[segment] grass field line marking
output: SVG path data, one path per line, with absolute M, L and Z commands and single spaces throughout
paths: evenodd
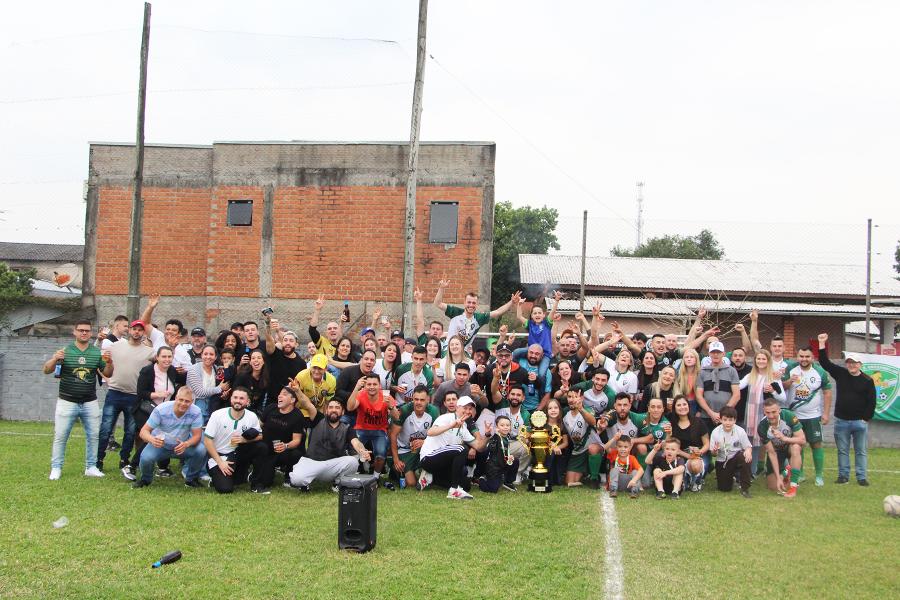
M 604 598 L 610 600 L 624 600 L 624 574 L 622 564 L 622 552 L 614 501 L 606 492 L 602 492 L 600 498 L 601 512 L 603 517 L 605 533 L 605 583 Z

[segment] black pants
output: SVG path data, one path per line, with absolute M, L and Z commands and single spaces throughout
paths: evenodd
M 471 488 L 471 484 L 466 475 L 467 449 L 456 446 L 443 448 L 435 453 L 420 459 L 420 467 L 432 474 L 434 484 L 440 487 L 449 488 L 461 487 L 467 491 Z
M 750 464 L 746 462 L 742 452 L 739 452 L 729 460 L 724 462 L 716 462 L 715 467 L 717 482 L 718 491 L 727 492 L 732 491 L 735 473 L 739 473 L 740 485 L 741 489 L 745 491 L 749 489 L 751 483 Z
M 497 493 L 503 483 L 508 485 L 512 485 L 517 476 L 519 464 L 518 458 L 514 458 L 512 465 L 504 465 L 501 476 L 479 479 L 479 487 L 481 491 L 489 493 Z
M 293 467 L 299 461 L 303 454 L 300 448 L 295 448 L 279 453 L 275 453 L 272 449 L 267 447 L 267 454 L 264 465 L 259 474 L 257 480 L 259 485 L 263 487 L 271 487 L 273 482 L 276 468 L 280 469 L 284 473 L 286 478 Z
M 247 479 L 251 464 L 253 469 L 249 479 L 252 488 L 260 485 L 259 479 L 261 474 L 265 469 L 268 458 L 268 450 L 265 444 L 261 441 L 240 444 L 234 452 L 222 458 L 231 463 L 232 475 L 228 476 L 224 475 L 218 465 L 208 469 L 214 489 L 219 493 L 232 493 L 235 486 L 244 483 Z

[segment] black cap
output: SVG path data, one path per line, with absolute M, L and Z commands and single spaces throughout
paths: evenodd
M 498 344 L 495 349 L 495 353 L 498 354 L 501 352 L 507 352 L 512 353 L 512 348 L 509 344 L 504 342 L 505 343 Z
M 235 322 L 231 324 L 230 329 L 230 330 L 237 329 L 243 329 L 243 323 L 239 322 Z
M 398 337 L 403 338 L 404 338 L 403 332 L 400 330 L 393 330 L 390 335 L 391 339 Z
M 191 336 L 204 336 L 205 338 L 206 334 L 205 329 L 201 327 L 196 327 L 191 330 Z

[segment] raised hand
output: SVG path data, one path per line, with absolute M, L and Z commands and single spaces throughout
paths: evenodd
M 417 287 L 414 291 L 414 300 L 418 302 L 422 300 L 423 296 L 423 294 L 421 290 Z M 380 310 L 379 313 L 380 315 Z
M 314 304 L 314 308 L 318 311 L 319 311 L 324 307 L 325 303 L 325 298 L 324 294 L 320 294 L 318 298 L 315 300 Z
M 450 284 L 450 280 L 446 279 L 440 279 L 438 283 L 439 288 L 444 289 L 448 288 Z

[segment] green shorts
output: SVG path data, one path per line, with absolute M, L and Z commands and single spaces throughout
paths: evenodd
M 790 456 L 788 447 L 781 449 L 776 448 L 777 459 L 779 464 L 779 472 L 783 471 L 789 461 Z M 766 476 L 774 473 L 771 463 L 768 459 L 768 455 L 764 453 L 766 465 Z
M 805 435 L 807 444 L 821 443 L 823 439 L 821 420 L 821 418 L 813 418 L 811 419 L 800 419 L 803 431 Z
M 573 454 L 569 457 L 567 469 L 567 472 L 581 473 L 583 475 L 589 474 L 588 461 L 589 452 L 586 450 L 579 454 Z
M 419 453 L 417 452 L 399 453 L 399 458 L 405 464 L 404 472 L 412 472 L 416 471 L 419 467 Z

